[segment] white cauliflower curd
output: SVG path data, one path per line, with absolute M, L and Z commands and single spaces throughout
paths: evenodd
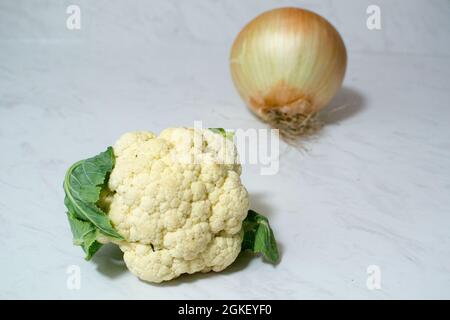
M 110 241 L 118 244 L 124 253 L 124 260 L 130 271 L 143 280 L 157 283 L 175 278 L 184 273 L 221 271 L 231 264 L 239 254 L 243 237 L 242 222 L 246 217 L 249 206 L 248 194 L 240 179 L 241 168 L 238 161 L 236 148 L 232 141 L 207 129 L 171 128 L 164 130 L 158 137 L 150 132 L 133 132 L 124 134 L 114 145 L 115 164 L 108 181 L 109 195 L 102 195 L 101 202 L 114 228 L 125 240 L 117 240 L 104 236 L 98 236 L 97 240 L 103 243 Z

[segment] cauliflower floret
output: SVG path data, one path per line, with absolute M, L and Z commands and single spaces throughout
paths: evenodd
M 236 149 L 232 141 L 210 131 L 184 128 L 171 128 L 163 131 L 158 137 L 149 132 L 134 132 L 123 135 L 114 145 L 115 165 L 108 182 L 108 215 L 114 227 L 126 240 L 119 243 L 127 267 L 140 278 L 147 281 L 158 282 L 173 279 L 184 273 L 220 271 L 230 265 L 236 258 L 240 251 L 243 236 L 242 229 L 242 222 L 246 217 L 249 205 L 248 194 L 240 179 L 241 168 L 238 161 Z

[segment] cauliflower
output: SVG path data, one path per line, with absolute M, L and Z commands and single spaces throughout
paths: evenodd
M 103 244 L 110 242 L 117 244 L 124 253 L 123 258 L 129 270 L 142 280 L 157 283 L 173 279 L 185 273 L 221 271 L 232 263 L 243 248 L 262 253 L 271 262 L 278 260 L 278 253 L 273 234 L 266 218 L 250 210 L 248 194 L 240 179 L 241 170 L 235 145 L 225 134 L 207 129 L 171 128 L 165 130 L 158 136 L 150 132 L 133 132 L 124 134 L 114 145 L 95 157 L 80 161 L 70 167 L 64 180 L 65 201 L 75 244 L 82 246 L 88 261 Z
M 247 214 L 249 203 L 247 191 L 240 181 L 240 166 L 237 161 L 237 153 L 234 144 L 227 139 L 208 130 L 199 130 L 180 128 L 171 128 L 163 131 L 158 137 L 149 132 L 134 132 L 124 134 L 114 145 L 115 166 L 111 173 L 108 184 L 111 195 L 102 201 L 109 204 L 108 216 L 114 227 L 126 240 L 117 242 L 124 253 L 124 260 L 130 271 L 143 280 L 157 282 L 173 279 L 184 273 L 206 272 L 211 270 L 221 271 L 232 263 L 239 253 L 243 236 L 242 223 Z

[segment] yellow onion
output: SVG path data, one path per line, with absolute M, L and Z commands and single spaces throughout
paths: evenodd
M 232 47 L 230 61 L 232 77 L 239 94 L 253 112 L 262 119 L 288 136 L 296 136 L 308 133 L 313 126 L 315 116 L 323 107 L 327 105 L 341 86 L 345 74 L 347 57 L 345 46 L 341 37 L 334 27 L 326 20 L 313 12 L 296 8 L 280 8 L 263 13 L 246 25 L 238 35 Z

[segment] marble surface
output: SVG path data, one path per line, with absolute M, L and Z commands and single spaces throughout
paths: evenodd
M 0 298 L 20 298 L 135 298 L 139 299 L 204 298 L 352 298 L 375 299 L 410 298 L 450 298 L 450 55 L 450 1 L 375 1 L 381 8 L 382 30 L 368 30 L 366 9 L 373 1 L 205 1 L 43 1 L 5 0 L 0 2 L 0 278 Z M 349 64 L 343 88 L 328 108 L 325 127 L 320 136 L 306 143 L 304 152 L 281 143 L 280 171 L 274 176 L 261 176 L 258 166 L 244 165 L 243 180 L 251 195 L 252 207 L 268 215 L 280 244 L 283 260 L 275 267 L 245 254 L 223 273 L 186 276 L 162 285 L 151 285 L 138 280 L 128 272 L 120 261 L 120 253 L 112 247 L 105 247 L 92 262 L 84 261 L 80 248 L 71 245 L 71 234 L 64 214 L 62 182 L 66 168 L 76 160 L 95 154 L 115 141 L 123 132 L 141 129 L 158 131 L 171 126 L 192 126 L 195 120 L 202 120 L 206 126 L 233 128 L 265 128 L 245 108 L 231 82 L 228 66 L 229 48 L 236 34 L 245 23 L 264 10 L 285 5 L 296 5 L 316 11 L 329 19 L 341 33 L 348 48 Z M 66 29 L 66 7 L 77 3 L 81 9 L 81 30 Z M 367 267 L 376 264 L 381 272 L 381 289 L 369 291 Z M 67 288 L 68 266 L 79 266 L 81 273 L 80 290 Z

